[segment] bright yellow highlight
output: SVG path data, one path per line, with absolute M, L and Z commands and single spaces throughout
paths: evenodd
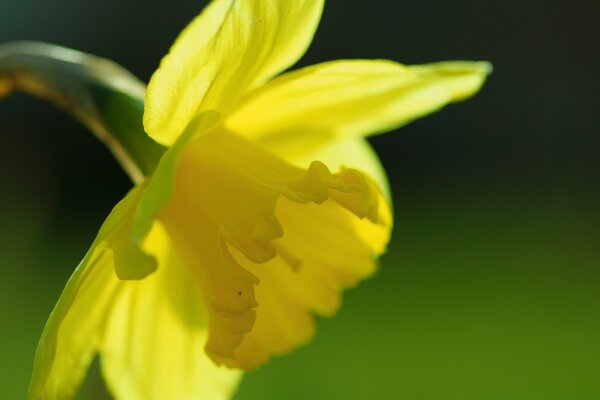
M 313 315 L 331 315 L 340 307 L 340 292 L 374 273 L 377 256 L 384 252 L 393 225 L 385 172 L 363 137 L 393 129 L 478 91 L 490 69 L 489 64 L 460 61 L 409 67 L 385 60 L 334 61 L 275 76 L 299 59 L 311 41 L 323 8 L 323 0 L 216 0 L 183 31 L 148 85 L 144 123 L 149 136 L 169 147 L 153 175 L 133 189 L 108 217 L 91 249 L 72 276 L 48 322 L 37 353 L 29 399 L 72 399 L 95 353 L 101 356 L 102 372 L 112 393 L 119 399 L 229 399 L 238 384 L 241 369 L 251 369 L 308 341 L 315 331 Z
M 181 34 L 149 84 L 144 123 L 149 134 L 158 142 L 167 145 L 172 144 L 194 117 L 204 111 L 215 110 L 225 113 L 236 107 L 244 94 L 295 63 L 304 53 L 310 44 L 320 18 L 324 0 L 296 0 L 292 1 L 274 0 L 218 0 L 211 3 Z
M 407 67 L 387 60 L 352 60 L 330 62 L 308 67 L 285 74 L 269 82 L 246 97 L 243 103 L 227 121 L 227 125 L 254 139 L 280 140 L 289 135 L 310 136 L 315 145 L 340 137 L 362 137 L 396 128 L 424 115 L 432 112 L 449 103 L 468 97 L 480 88 L 489 68 L 487 63 L 464 63 L 456 62 Z

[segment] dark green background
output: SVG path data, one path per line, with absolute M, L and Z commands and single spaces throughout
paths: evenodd
M 300 65 L 341 58 L 389 58 L 409 64 L 449 59 L 481 59 L 493 62 L 495 71 L 479 96 L 372 141 L 389 173 L 396 207 L 395 235 L 378 276 L 347 294 L 344 308 L 334 319 L 321 321 L 317 339 L 307 347 L 247 375 L 236 399 L 461 399 L 535 399 L 600 400 L 600 178 L 600 137 L 598 133 L 600 6 L 598 1 L 549 1 L 330 0 L 314 43 Z M 0 102 L 0 399 L 24 399 L 36 343 L 45 321 L 68 276 L 90 244 L 103 218 L 128 189 L 129 182 L 109 153 L 79 125 L 46 103 L 18 94 Z M 147 81 L 180 29 L 205 5 L 205 1 L 61 0 L 0 0 L 0 42 L 27 38 L 53 42 L 114 59 Z M 102 398 L 95 379 L 89 380 L 83 398 Z

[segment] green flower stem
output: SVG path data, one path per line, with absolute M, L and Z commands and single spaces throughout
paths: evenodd
M 153 172 L 159 160 L 166 148 L 152 140 L 144 131 L 142 120 L 144 108 L 145 85 L 125 69 L 111 61 L 62 47 L 44 43 L 32 42 L 15 42 L 0 45 L 0 97 L 10 94 L 15 88 L 50 101 L 74 116 L 93 132 L 97 137 L 107 145 L 134 183 L 138 183 Z

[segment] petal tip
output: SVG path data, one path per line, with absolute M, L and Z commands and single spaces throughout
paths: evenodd
M 477 62 L 477 64 L 480 68 L 483 74 L 488 75 L 488 76 L 492 74 L 494 69 L 493 65 L 491 62 L 485 61 L 481 61 Z

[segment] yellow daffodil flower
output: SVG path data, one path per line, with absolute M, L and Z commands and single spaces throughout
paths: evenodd
M 478 62 L 448 62 L 409 67 L 387 60 L 348 60 L 328 62 L 281 74 L 304 54 L 314 35 L 323 7 L 323 0 L 214 0 L 180 35 L 147 86 L 144 116 L 145 130 L 152 139 L 168 148 L 154 171 L 139 182 L 108 216 L 91 248 L 70 279 L 47 324 L 37 352 L 29 397 L 33 399 L 69 399 L 74 396 L 94 355 L 100 354 L 101 370 L 109 388 L 118 399 L 227 399 L 232 395 L 243 370 L 254 368 L 309 341 L 315 330 L 313 315 L 332 315 L 340 306 L 340 290 L 353 286 L 374 272 L 377 256 L 384 252 L 393 222 L 385 173 L 364 137 L 398 127 L 477 92 L 489 71 L 489 64 Z

